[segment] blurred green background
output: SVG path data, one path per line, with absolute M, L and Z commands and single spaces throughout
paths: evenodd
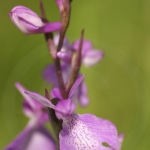
M 88 108 L 83 109 L 79 108 L 76 112 L 83 113 L 93 113 L 99 117 L 108 119 L 115 123 L 120 134 L 122 131 L 125 135 L 125 139 L 123 145 L 123 150 L 149 150 L 150 144 L 150 119 L 149 115 L 150 105 L 150 49 L 150 0 L 73 0 L 71 22 L 67 34 L 68 38 L 72 41 L 76 40 L 79 36 L 82 28 L 85 28 L 85 37 L 93 42 L 95 48 L 103 50 L 106 53 L 104 59 L 97 65 L 91 68 L 82 68 L 82 73 L 88 74 L 85 79 L 89 90 L 89 95 L 91 102 Z M 8 14 L 13 7 L 17 5 L 23 5 L 30 8 L 39 14 L 40 14 L 39 5 L 39 0 L 32 0 L 28 1 L 24 0 L 6 0 L 4 1 L 0 0 L 0 56 L 0 71 L 1 69 L 0 79 L 0 149 L 7 145 L 25 126 L 28 119 L 22 114 L 22 98 L 18 91 L 15 89 L 14 84 L 17 81 L 22 83 L 27 89 L 39 92 L 43 95 L 45 86 L 50 90 L 51 87 L 49 86 L 42 80 L 41 73 L 43 69 L 51 60 L 48 54 L 46 45 L 44 40 L 43 35 L 33 35 L 27 36 L 20 32 L 12 23 L 8 15 Z M 48 18 L 50 21 L 59 21 L 59 14 L 53 0 L 43 0 Z

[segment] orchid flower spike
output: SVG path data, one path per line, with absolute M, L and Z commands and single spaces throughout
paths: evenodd
M 84 150 L 82 149 L 91 150 L 113 150 L 113 149 L 118 143 L 118 135 L 117 130 L 114 124 L 107 120 L 102 119 L 95 116 L 91 114 L 82 114 L 82 115 L 74 113 L 75 107 L 74 103 L 72 103 L 71 97 L 76 89 L 83 80 L 84 79 L 84 75 L 77 78 L 70 91 L 69 92 L 68 99 L 63 99 L 61 95 L 60 91 L 58 88 L 54 88 L 51 92 L 52 97 L 56 97 L 60 99 L 60 100 L 56 105 L 56 106 L 51 103 L 48 99 L 36 93 L 28 91 L 25 91 L 26 94 L 32 98 L 36 99 L 44 105 L 48 107 L 53 108 L 58 119 L 62 119 L 63 120 L 62 129 L 59 134 L 59 140 L 60 150 Z M 109 147 L 104 146 L 103 143 L 108 143 Z
M 28 8 L 23 6 L 15 6 L 11 11 L 9 14 L 12 21 L 24 34 L 32 34 L 45 33 L 57 31 L 61 29 L 61 23 L 59 22 L 47 23 L 43 23 L 40 17 L 34 12 Z
M 26 94 L 32 98 L 38 101 L 47 107 L 51 108 L 55 110 L 55 113 L 58 119 L 61 119 L 72 114 L 76 108 L 75 104 L 72 102 L 71 98 L 73 94 L 77 88 L 83 80 L 85 76 L 86 75 L 81 75 L 83 76 L 78 77 L 70 90 L 68 95 L 68 99 L 64 99 L 61 97 L 61 93 L 60 93 L 59 89 L 56 88 L 52 93 L 56 93 L 54 94 L 58 96 L 56 97 L 60 99 L 60 100 L 56 105 L 56 106 L 52 104 L 52 102 L 48 99 L 44 97 L 37 93 L 28 91 L 25 91 L 25 95 Z

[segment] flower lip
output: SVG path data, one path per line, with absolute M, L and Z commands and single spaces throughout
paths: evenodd
M 63 127 L 59 134 L 60 144 L 60 149 L 63 150 L 84 150 L 82 149 L 91 150 L 121 150 L 119 149 L 114 149 L 116 144 L 117 144 L 118 138 L 118 133 L 115 125 L 109 121 L 101 118 L 99 118 L 91 114 L 82 114 L 82 115 L 73 113 L 75 114 L 73 114 L 63 119 Z M 108 147 L 104 146 L 103 143 L 106 143 L 110 146 Z

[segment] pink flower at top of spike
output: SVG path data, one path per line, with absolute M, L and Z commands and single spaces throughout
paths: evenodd
M 61 29 L 61 23 L 59 22 L 47 23 L 43 23 L 40 17 L 34 12 L 30 9 L 26 7 L 22 6 L 15 6 L 11 11 L 9 14 L 12 21 L 24 34 L 32 34 L 45 33 L 57 31 Z

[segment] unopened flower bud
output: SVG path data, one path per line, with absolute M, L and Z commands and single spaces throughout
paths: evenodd
M 53 32 L 59 30 L 60 30 L 61 26 L 61 23 L 60 22 L 48 23 L 43 23 L 40 17 L 34 12 L 28 8 L 27 8 L 23 6 L 18 6 L 14 7 L 11 11 L 10 14 L 9 14 L 12 21 L 23 33 L 28 34 L 35 34 L 42 33 Z

